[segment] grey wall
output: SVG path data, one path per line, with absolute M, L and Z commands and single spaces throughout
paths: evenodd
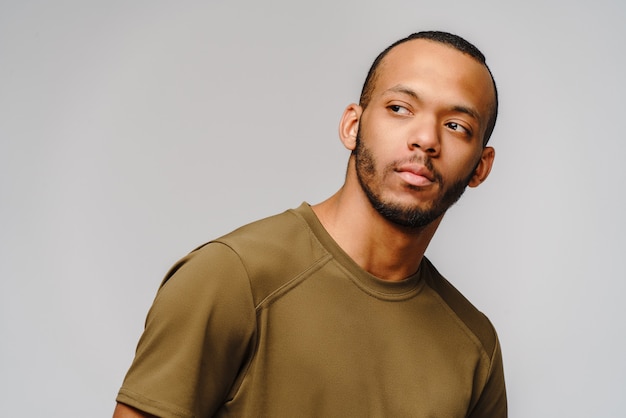
M 170 265 L 197 245 L 249 221 L 298 205 L 303 199 L 316 204 L 340 187 L 348 155 L 337 140 L 337 126 L 343 107 L 357 98 L 367 67 L 381 48 L 416 30 L 443 29 L 463 35 L 485 51 L 500 88 L 501 115 L 492 140 L 498 154 L 492 175 L 484 185 L 471 191 L 451 210 L 427 254 L 446 276 L 492 319 L 499 331 L 504 351 L 511 417 L 619 417 L 626 408 L 625 278 L 621 264 L 626 246 L 623 195 L 626 169 L 624 53 L 626 6 L 616 0 L 503 2 L 494 0 L 294 2 L 42 1 L 2 1 L 0 12 L 0 417 L 108 417 L 159 282 Z

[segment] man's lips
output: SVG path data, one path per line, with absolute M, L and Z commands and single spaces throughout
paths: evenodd
M 431 185 L 435 182 L 435 175 L 424 166 L 415 164 L 410 164 L 408 165 L 404 165 L 400 167 L 395 170 L 398 174 L 404 181 L 410 185 L 418 187 L 423 187 Z

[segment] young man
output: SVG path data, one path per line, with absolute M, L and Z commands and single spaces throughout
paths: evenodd
M 298 208 L 243 227 L 192 252 L 168 273 L 154 301 L 134 360 L 118 396 L 115 417 L 248 417 L 507 417 L 501 350 L 491 323 L 436 271 L 423 255 L 445 212 L 461 195 L 467 186 L 476 187 L 488 177 L 494 158 L 494 150 L 486 145 L 498 114 L 496 86 L 480 52 L 462 38 L 443 32 L 420 32 L 395 43 L 378 57 L 366 79 L 360 103 L 347 106 L 340 123 L 340 139 L 351 152 L 345 183 L 335 195 L 313 207 L 305 203 Z

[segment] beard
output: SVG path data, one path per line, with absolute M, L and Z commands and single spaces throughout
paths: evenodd
M 434 169 L 431 159 L 427 155 L 422 158 L 417 156 L 409 161 L 422 164 L 433 173 L 434 182 L 439 185 L 441 192 L 425 209 L 416 204 L 408 205 L 396 202 L 387 201 L 381 196 L 382 180 L 389 173 L 393 173 L 395 168 L 404 162 L 396 161 L 390 164 L 379 173 L 376 168 L 375 160 L 371 152 L 362 142 L 360 128 L 356 140 L 356 146 L 352 153 L 355 158 L 355 165 L 357 177 L 362 189 L 373 207 L 383 218 L 399 226 L 410 229 L 420 229 L 430 224 L 441 216 L 455 203 L 459 200 L 473 176 L 474 170 L 465 178 L 455 181 L 447 187 L 440 173 Z M 422 188 L 408 184 L 406 188 L 418 191 Z

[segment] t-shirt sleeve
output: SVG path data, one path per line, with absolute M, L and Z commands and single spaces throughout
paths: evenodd
M 139 341 L 135 357 L 117 397 L 117 401 L 161 417 L 175 417 L 212 416 L 227 399 L 229 393 L 252 347 L 256 325 L 254 305 L 246 271 L 239 258 L 228 246 L 218 243 L 210 243 L 192 253 L 173 267 L 166 277 L 147 316 L 145 330 Z
M 501 348 L 497 337 L 496 342 L 492 356 L 487 378 L 485 385 L 478 401 L 468 417 L 471 418 L 505 418 L 508 416 L 507 407 L 507 401 Z

